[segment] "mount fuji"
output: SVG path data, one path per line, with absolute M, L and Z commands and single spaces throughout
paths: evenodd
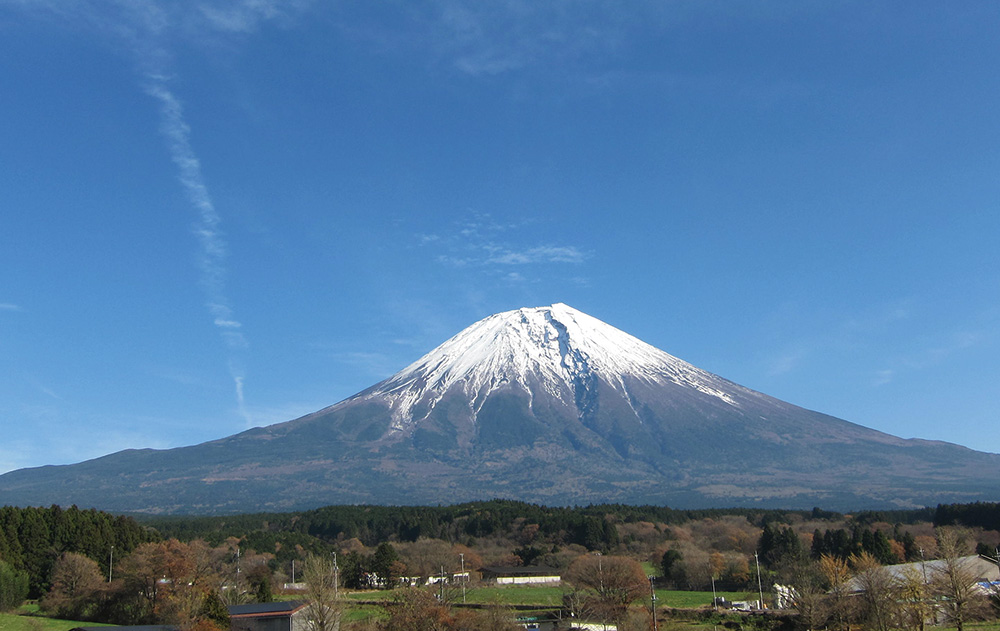
M 938 503 L 995 500 L 1000 496 L 1000 456 L 947 443 L 897 437 L 789 404 L 713 375 L 564 304 L 499 313 L 470 326 L 395 375 L 339 403 L 304 417 L 194 446 L 165 450 L 129 450 L 73 465 L 23 469 L 0 476 L 0 504 L 76 504 L 121 511 L 215 513 L 302 509 L 328 504 L 436 504 L 502 497 L 546 504 L 574 504 L 604 502 L 668 504 L 675 507 L 742 506 L 843 509 L 919 507 Z

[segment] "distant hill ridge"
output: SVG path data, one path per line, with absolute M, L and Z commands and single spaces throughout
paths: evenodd
M 161 451 L 130 450 L 74 465 L 19 470 L 0 476 L 0 503 L 33 504 L 74 503 L 108 509 L 160 513 L 233 513 L 299 509 L 332 504 L 443 504 L 499 497 L 551 505 L 599 503 L 664 504 L 680 507 L 743 506 L 846 509 L 903 508 L 1000 498 L 1000 457 L 947 443 L 899 438 L 769 397 L 698 368 L 565 304 L 498 313 L 474 324 L 395 375 L 346 400 L 302 418 L 194 446 Z

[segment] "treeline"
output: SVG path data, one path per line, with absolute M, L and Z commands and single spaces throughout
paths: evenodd
M 933 522 L 936 527 L 959 525 L 967 527 L 978 527 L 987 530 L 1000 530 L 1000 503 L 977 502 L 969 504 L 938 505 L 934 513 Z
M 142 543 L 159 540 L 160 536 L 155 530 L 142 526 L 132 518 L 113 515 L 92 509 L 82 510 L 74 506 L 65 509 L 55 506 L 48 508 L 19 508 L 7 506 L 0 508 L 0 560 L 16 572 L 27 575 L 29 597 L 39 597 L 48 590 L 52 566 L 63 553 L 77 553 L 95 560 L 102 571 L 107 573 L 112 554 L 124 556 Z
M 26 573 L 32 598 L 48 591 L 53 563 L 62 553 L 77 553 L 96 561 L 101 572 L 107 572 L 112 553 L 121 559 L 141 544 L 173 538 L 182 541 L 203 540 L 214 548 L 234 539 L 243 547 L 272 555 L 271 567 L 286 569 L 309 554 L 329 555 L 331 551 L 353 549 L 345 544 L 353 540 L 373 550 L 386 541 L 401 544 L 434 539 L 454 545 L 475 546 L 491 541 L 493 551 L 501 547 L 525 564 L 548 561 L 542 557 L 570 548 L 605 552 L 628 549 L 641 555 L 639 537 L 645 536 L 647 547 L 661 546 L 671 530 L 688 524 L 731 523 L 733 518 L 747 526 L 764 530 L 757 548 L 765 565 L 776 565 L 779 559 L 803 554 L 816 558 L 826 555 L 844 559 L 866 552 L 885 564 L 913 560 L 920 552 L 911 534 L 899 525 L 932 522 L 937 526 L 960 525 L 1000 530 L 1000 504 L 980 503 L 903 511 L 864 511 L 848 516 L 816 508 L 809 511 L 746 509 L 679 510 L 661 506 L 606 504 L 577 507 L 549 507 L 509 500 L 495 500 L 434 507 L 402 506 L 331 506 L 303 512 L 207 517 L 179 516 L 115 516 L 91 509 L 65 508 L 0 508 L 0 559 L 12 571 Z M 828 521 L 829 529 L 816 529 L 810 540 L 803 531 L 804 547 L 788 525 Z M 706 550 L 738 554 L 738 546 L 724 548 L 706 546 Z M 654 562 L 659 562 L 664 550 L 660 547 Z M 641 523 L 654 528 L 645 535 Z M 731 573 L 742 576 L 742 564 Z
M 294 534 L 306 536 L 292 542 L 307 547 L 312 537 L 328 542 L 355 537 L 367 546 L 375 546 L 384 541 L 411 542 L 423 537 L 456 542 L 467 542 L 478 538 L 510 535 L 523 523 L 537 524 L 539 537 L 561 544 L 578 544 L 592 550 L 606 551 L 620 543 L 615 523 L 656 522 L 670 525 L 726 516 L 741 516 L 756 524 L 787 521 L 791 515 L 807 518 L 831 519 L 842 518 L 840 514 L 821 510 L 801 511 L 746 509 L 721 509 L 681 510 L 658 506 L 633 506 L 617 504 L 604 504 L 581 507 L 549 507 L 509 500 L 493 500 L 445 506 L 331 506 L 303 512 L 210 517 L 186 517 L 180 516 L 140 518 L 166 536 L 186 540 L 200 538 L 216 544 L 230 537 L 246 537 L 251 533 Z M 890 515 L 880 514 L 883 520 L 906 523 L 912 512 L 898 511 Z M 273 546 L 259 545 L 256 549 L 272 549 Z
M 625 525 L 643 522 L 675 526 L 701 521 L 738 517 L 759 528 L 803 521 L 844 522 L 846 515 L 817 508 L 801 511 L 743 508 L 684 510 L 662 506 L 606 504 L 572 507 L 550 507 L 510 500 L 497 499 L 446 506 L 330 506 L 303 512 L 204 517 L 178 516 L 141 517 L 142 521 L 154 527 L 165 537 L 186 541 L 200 539 L 217 546 L 229 538 L 240 538 L 246 547 L 275 554 L 278 567 L 287 567 L 293 559 L 301 559 L 303 553 L 327 554 L 340 542 L 355 539 L 371 549 L 383 542 L 415 542 L 421 539 L 432 539 L 474 547 L 483 539 L 523 543 L 512 552 L 526 565 L 537 562 L 545 550 L 574 545 L 606 553 L 630 542 Z M 849 518 L 855 529 L 878 523 L 911 524 L 931 521 L 935 509 L 884 511 L 862 511 Z M 531 531 L 531 546 L 524 541 L 526 526 Z

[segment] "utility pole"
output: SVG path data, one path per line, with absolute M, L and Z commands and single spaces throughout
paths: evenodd
M 332 555 L 333 559 L 334 583 L 334 595 L 335 599 L 339 599 L 339 568 L 337 560 L 337 553 L 333 551 Z
M 998 569 L 998 582 L 994 588 L 993 592 L 995 596 L 1000 596 L 1000 548 L 995 548 L 995 559 Z
M 657 625 L 656 612 L 656 602 L 657 598 L 655 593 L 654 582 L 654 575 L 649 575 L 648 577 L 650 585 L 651 601 L 651 608 L 653 627 L 653 631 L 658 631 Z
M 604 586 L 602 564 L 602 555 L 600 551 L 593 553 L 598 556 L 599 570 L 600 591 L 602 598 L 604 595 Z
M 466 589 L 467 575 L 465 574 L 464 557 L 464 553 L 459 553 L 461 561 L 461 572 L 462 586 L 463 604 L 467 603 L 466 602 Z
M 759 607 L 761 610 L 764 608 L 764 604 L 762 592 L 761 574 L 760 569 L 758 553 L 755 550 L 755 559 L 757 572 L 759 593 Z
M 716 592 L 715 578 L 714 573 L 711 576 L 713 596 L 713 602 L 714 610 L 718 613 L 718 600 Z
M 241 556 L 240 549 L 237 545 L 236 552 L 236 564 L 235 591 L 236 602 L 238 603 L 241 602 L 240 581 L 241 568 L 240 565 L 240 558 Z
M 112 582 L 113 562 L 114 545 L 111 545 L 109 561 L 109 575 L 108 582 L 110 583 Z
M 603 577 L 602 560 L 602 556 L 601 552 L 597 551 L 594 554 L 598 555 L 599 570 L 600 590 L 600 594 L 601 598 L 605 598 L 605 593 Z M 606 631 L 607 629 L 607 624 L 606 620 L 602 614 L 602 618 L 603 630 Z

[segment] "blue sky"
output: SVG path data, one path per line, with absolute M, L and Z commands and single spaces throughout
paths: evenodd
M 338 401 L 397 371 L 477 319 L 512 308 L 565 302 L 702 368 L 793 403 L 901 436 L 944 440 L 999 453 L 1000 181 L 1000 4 L 992 2 L 669 2 L 530 1 L 326 2 L 254 0 L 0 0 L 0 423 L 0 470 L 80 461 L 129 447 L 178 447 L 297 417 Z

